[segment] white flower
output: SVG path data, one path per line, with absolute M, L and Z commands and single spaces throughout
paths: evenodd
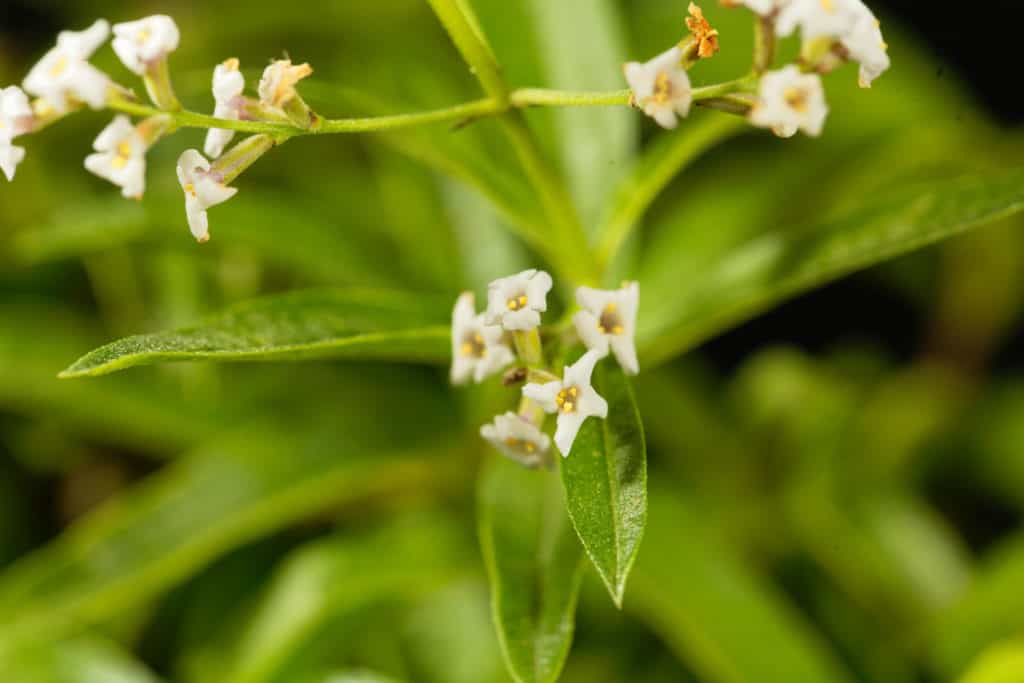
M 635 281 L 624 285 L 621 289 L 612 291 L 594 289 L 587 287 L 578 287 L 576 295 L 578 304 L 584 309 L 574 316 L 575 327 L 580 338 L 588 348 L 603 357 L 611 350 L 625 372 L 634 375 L 639 372 L 635 343 L 636 319 L 639 300 L 639 285 Z
M 24 159 L 25 149 L 21 147 L 12 145 L 12 141 L 15 137 L 31 130 L 33 123 L 33 113 L 27 97 L 23 91 L 17 86 L 12 86 L 5 88 L 0 88 L 0 168 L 8 180 L 13 180 L 17 166 Z
M 480 435 L 504 455 L 530 468 L 536 468 L 543 464 L 550 445 L 550 438 L 531 422 L 511 411 L 495 417 L 493 423 L 481 426 Z
M 197 150 L 189 149 L 182 153 L 177 162 L 177 175 L 185 195 L 186 213 L 190 229 L 196 240 L 202 243 L 209 240 L 207 209 L 228 200 L 237 193 L 237 188 L 228 187 L 223 184 L 216 174 L 210 172 L 210 163 Z
M 817 74 L 804 74 L 795 66 L 790 65 L 778 71 L 766 73 L 762 78 L 758 101 L 750 112 L 750 120 L 753 125 L 772 129 L 779 137 L 792 137 L 799 129 L 811 136 L 818 136 L 822 132 L 828 111 L 821 80 Z
M 692 102 L 692 92 L 689 77 L 682 65 L 682 50 L 677 46 L 645 63 L 629 62 L 624 67 L 625 76 L 634 96 L 637 106 L 664 128 L 673 130 L 677 124 L 677 115 L 684 118 L 688 115 Z
M 821 37 L 839 38 L 851 31 L 858 17 L 867 9 L 860 0 L 791 0 L 780 12 L 776 26 L 778 35 L 784 37 L 791 35 L 798 26 L 801 31 L 803 40 L 807 42 Z
M 87 170 L 121 187 L 123 196 L 127 198 L 141 198 L 145 188 L 145 180 L 147 143 L 127 116 L 119 115 L 98 135 L 93 145 L 96 152 L 85 159 L 85 166 Z
M 492 325 L 500 325 L 506 330 L 531 330 L 540 325 L 540 313 L 546 312 L 546 296 L 553 284 L 551 276 L 547 272 L 530 269 L 511 276 L 499 279 L 490 283 L 488 291 L 488 306 L 485 314 L 486 322 Z
M 789 4 L 790 0 L 723 0 L 723 4 L 730 6 L 736 6 L 741 5 L 745 6 L 754 12 L 762 16 L 767 16 L 773 14 L 782 8 Z
M 476 315 L 474 308 L 474 294 L 467 292 L 459 296 L 453 311 L 452 322 L 452 354 L 451 381 L 455 384 L 464 384 L 471 377 L 478 383 L 506 366 L 514 360 L 514 354 L 503 341 L 504 332 L 501 327 L 485 324 L 484 314 Z
M 149 66 L 163 59 L 171 52 L 177 49 L 180 37 L 179 30 L 172 18 L 164 15 L 154 15 L 135 21 L 116 24 L 112 28 L 115 36 L 112 45 L 114 51 L 126 67 L 140 76 L 145 75 Z
M 240 118 L 241 106 L 244 102 L 242 95 L 244 88 L 244 77 L 239 70 L 239 59 L 232 58 L 216 66 L 212 82 L 212 90 L 216 103 L 213 115 L 218 118 L 236 120 Z M 235 132 L 231 130 L 221 129 L 210 129 L 207 134 L 204 149 L 207 156 L 214 158 L 220 157 L 226 145 L 233 139 Z
M 554 381 L 543 384 L 530 383 L 523 387 L 523 395 L 534 401 L 548 413 L 557 413 L 557 425 L 554 441 L 563 456 L 568 457 L 578 432 L 587 417 L 595 416 L 603 419 L 607 417 L 608 408 L 607 403 L 591 386 L 591 375 L 595 365 L 601 356 L 596 351 L 588 351 L 574 364 L 565 368 L 562 381 Z
M 295 84 L 313 73 L 312 67 L 307 63 L 299 65 L 292 65 L 291 60 L 275 60 L 265 69 L 258 86 L 258 93 L 262 104 L 268 107 L 281 108 L 296 97 Z
M 859 85 L 863 88 L 869 88 L 873 81 L 889 68 L 891 64 L 887 51 L 888 47 L 881 32 L 880 23 L 874 15 L 865 8 L 865 12 L 858 18 L 851 31 L 840 39 L 841 44 L 847 52 L 850 58 L 860 64 L 859 75 Z
M 66 113 L 75 101 L 84 102 L 94 109 L 99 109 L 105 106 L 110 79 L 86 61 L 109 36 L 109 24 L 104 20 L 98 20 L 87 29 L 80 32 L 63 31 L 58 35 L 57 44 L 30 71 L 22 85 L 27 92 L 43 99 L 45 104 L 59 114 Z

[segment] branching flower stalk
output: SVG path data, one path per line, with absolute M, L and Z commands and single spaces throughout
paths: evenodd
M 815 79 L 847 59 L 861 62 L 861 84 L 866 86 L 889 66 L 875 16 L 858 0 L 722 0 L 728 5 L 744 4 L 756 13 L 754 62 L 749 76 L 700 88 L 691 88 L 687 71 L 720 50 L 719 35 L 696 4 L 689 4 L 688 33 L 673 47 L 650 62 L 626 64 L 628 90 L 598 92 L 508 88 L 491 51 L 465 4 L 450 0 L 431 0 L 430 4 L 486 91 L 485 98 L 434 110 L 387 116 L 329 119 L 310 109 L 295 86 L 314 71 L 311 66 L 277 59 L 264 72 L 256 98 L 246 96 L 237 58 L 228 59 L 216 68 L 213 81 L 214 116 L 184 109 L 173 89 L 169 56 L 179 47 L 179 30 L 171 17 L 156 15 L 112 26 L 114 50 L 126 68 L 142 78 L 151 106 L 87 62 L 111 34 L 111 26 L 101 19 L 82 32 L 61 32 L 56 45 L 32 70 L 22 85 L 4 89 L 4 105 L 0 110 L 0 160 L 10 180 L 26 151 L 12 144 L 13 138 L 38 131 L 87 106 L 146 119 L 135 128 L 119 117 L 100 138 L 86 168 L 120 187 L 124 196 L 139 199 L 145 188 L 145 151 L 180 128 L 202 128 L 210 131 L 205 149 L 222 184 L 228 184 L 273 147 L 302 136 L 388 131 L 445 122 L 460 127 L 481 118 L 498 117 L 558 236 L 562 251 L 579 254 L 572 271 L 582 283 L 600 280 L 599 261 L 590 256 L 582 228 L 564 182 L 544 156 L 519 111 L 531 107 L 633 106 L 646 112 L 668 129 L 687 116 L 693 104 L 749 118 L 751 123 L 788 136 L 800 129 L 810 134 L 819 133 L 827 111 Z M 806 76 L 769 77 L 777 35 L 789 35 L 799 27 L 805 38 L 800 67 Z M 262 136 L 257 143 L 242 141 L 245 162 L 217 171 L 217 159 L 236 132 Z M 210 236 L 204 229 L 196 238 L 203 242 Z

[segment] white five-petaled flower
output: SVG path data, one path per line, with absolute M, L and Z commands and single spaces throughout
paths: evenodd
M 12 141 L 15 137 L 31 130 L 33 123 L 33 113 L 27 97 L 23 91 L 17 86 L 12 86 L 5 88 L 0 88 L 0 168 L 8 180 L 13 180 L 16 168 L 25 157 L 25 148 L 13 145 Z
M 95 110 L 105 106 L 110 80 L 105 74 L 88 63 L 88 59 L 106 40 L 109 34 L 109 24 L 101 18 L 82 32 L 63 31 L 58 35 L 57 43 L 30 71 L 23 83 L 25 91 L 42 99 L 40 106 L 49 108 L 58 114 L 66 113 L 74 102 L 84 102 Z
M 583 309 L 573 317 L 578 335 L 588 349 L 596 352 L 602 357 L 608 355 L 610 349 L 625 372 L 636 375 L 639 369 L 635 344 L 636 319 L 639 300 L 639 283 L 629 282 L 620 289 L 611 291 L 580 287 L 576 291 L 577 302 Z
M 865 8 L 865 12 L 858 18 L 850 32 L 840 39 L 840 43 L 851 59 L 859 63 L 859 85 L 863 88 L 869 88 L 874 80 L 890 68 L 891 62 L 887 52 L 888 47 L 881 32 L 880 23 L 874 15 Z
M 452 318 L 452 355 L 451 380 L 453 384 L 465 384 L 471 377 L 478 383 L 502 369 L 514 360 L 515 356 L 509 347 L 503 341 L 504 332 L 500 326 L 486 324 L 484 314 L 475 314 L 474 295 L 470 292 L 466 292 L 459 296 L 455 305 Z
M 273 61 L 264 71 L 258 86 L 258 93 L 262 104 L 267 107 L 282 108 L 296 97 L 295 84 L 313 73 L 312 67 L 307 63 L 294 66 L 289 59 Z
M 677 124 L 677 116 L 684 118 L 688 115 L 692 102 L 692 91 L 689 77 L 682 65 L 683 50 L 676 46 L 645 63 L 631 62 L 624 65 L 624 74 L 633 94 L 637 106 L 664 128 L 673 130 Z
M 145 75 L 150 65 L 158 62 L 177 49 L 180 37 L 179 31 L 173 19 L 164 15 L 154 15 L 136 21 L 120 23 L 113 26 L 114 38 L 112 45 L 115 52 L 125 66 L 138 75 Z
M 745 6 L 754 12 L 762 16 L 767 16 L 773 14 L 788 4 L 791 0 L 723 0 L 723 4 L 730 6 L 737 6 L 741 5 Z
M 565 368 L 562 381 L 557 380 L 543 384 L 530 383 L 523 387 L 523 395 L 534 401 L 544 410 L 549 413 L 557 413 L 557 426 L 554 439 L 556 445 L 563 456 L 568 457 L 579 430 L 587 417 L 607 418 L 608 404 L 591 386 L 591 376 L 595 365 L 601 357 L 596 351 L 588 351 L 574 364 Z
M 210 163 L 197 150 L 189 149 L 182 153 L 177 162 L 177 175 L 185 195 L 185 207 L 190 230 L 198 242 L 206 242 L 209 238 L 207 209 L 228 200 L 237 193 L 237 188 L 226 186 L 216 174 L 210 171 Z
M 493 422 L 480 427 L 480 435 L 504 455 L 529 468 L 537 468 L 544 463 L 546 454 L 550 446 L 550 438 L 531 422 L 525 418 L 510 411 L 494 418 Z
M 223 119 L 238 120 L 241 115 L 241 108 L 244 103 L 242 96 L 244 89 L 244 77 L 239 69 L 239 59 L 231 58 L 216 66 L 212 82 L 212 91 L 216 102 L 214 116 Z M 217 158 L 222 154 L 225 146 L 233 139 L 235 132 L 231 130 L 221 129 L 210 129 L 207 134 L 204 147 L 206 155 L 212 158 Z
M 788 36 L 799 26 L 804 42 L 822 38 L 832 38 L 845 50 L 847 56 L 860 64 L 859 82 L 862 87 L 870 87 L 872 81 L 889 68 L 890 62 L 887 52 L 888 47 L 881 33 L 879 21 L 868 7 L 860 0 L 790 0 L 778 16 L 777 33 L 781 36 Z
M 99 134 L 93 145 L 96 152 L 85 159 L 85 166 L 87 170 L 121 187 L 123 196 L 127 198 L 141 198 L 145 188 L 145 180 L 147 143 L 127 116 L 119 115 Z
M 752 109 L 749 116 L 751 123 L 757 126 L 772 129 L 779 137 L 792 137 L 799 129 L 811 136 L 818 136 L 822 132 L 828 111 L 821 80 L 817 74 L 802 74 L 798 67 L 790 65 L 778 71 L 770 72 L 762 77 L 758 101 Z
M 531 269 L 517 274 L 496 280 L 490 283 L 488 291 L 488 306 L 485 315 L 486 322 L 491 325 L 501 325 L 505 330 L 516 331 L 532 330 L 540 325 L 540 314 L 546 311 L 546 297 L 553 284 L 552 278 L 547 272 Z

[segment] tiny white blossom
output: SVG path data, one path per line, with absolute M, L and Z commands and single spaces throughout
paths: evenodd
M 451 380 L 453 384 L 465 384 L 471 377 L 478 383 L 502 369 L 514 360 L 515 356 L 509 347 L 503 341 L 504 332 L 500 326 L 486 324 L 484 315 L 475 313 L 473 293 L 466 292 L 458 297 L 452 316 L 452 355 Z
M 244 103 L 242 96 L 244 89 L 244 77 L 239 69 L 239 59 L 231 58 L 215 67 L 212 83 L 212 91 L 216 102 L 213 116 L 218 118 L 234 120 L 238 120 L 241 115 L 241 107 Z M 221 156 L 226 145 L 233 139 L 235 132 L 231 130 L 221 129 L 210 129 L 205 140 L 204 150 L 207 156 L 214 158 Z
M 859 85 L 863 88 L 871 87 L 872 82 L 888 69 L 891 64 L 887 51 L 888 47 L 883 37 L 880 27 L 880 23 L 874 15 L 865 8 L 865 12 L 858 18 L 850 32 L 841 38 L 840 42 L 847 52 L 850 58 L 860 64 L 859 75 Z
M 820 77 L 816 74 L 804 74 L 795 66 L 790 65 L 778 71 L 766 73 L 762 78 L 758 101 L 752 109 L 749 116 L 751 123 L 757 126 L 772 129 L 779 137 L 792 137 L 799 129 L 811 136 L 818 136 L 822 131 L 828 114 L 828 110 Z
M 776 26 L 777 34 L 783 37 L 790 36 L 799 26 L 804 42 L 823 37 L 839 38 L 851 31 L 858 17 L 867 9 L 860 0 L 791 0 L 780 12 Z
M 207 209 L 228 200 L 237 193 L 237 188 L 227 187 L 216 174 L 210 171 L 210 163 L 197 150 L 189 149 L 182 153 L 177 162 L 177 175 L 185 195 L 186 214 L 191 232 L 198 242 L 206 242 L 209 238 Z
M 23 83 L 25 91 L 42 99 L 44 104 L 59 114 L 66 113 L 74 101 L 84 102 L 94 109 L 105 107 L 110 80 L 105 74 L 88 63 L 89 58 L 109 36 L 109 24 L 104 20 L 99 20 L 82 32 L 63 31 L 58 35 L 57 43 L 30 71 Z
M 488 324 L 501 326 L 506 330 L 531 330 L 540 325 L 540 314 L 546 311 L 546 297 L 553 284 L 551 276 L 547 272 L 530 269 L 511 276 L 499 279 L 490 283 L 488 291 L 488 305 L 485 317 Z
M 6 88 L 0 88 L 0 168 L 8 180 L 13 180 L 17 166 L 24 158 L 26 149 L 12 144 L 12 140 L 16 137 L 31 130 L 33 123 L 33 113 L 27 97 L 23 91 L 17 86 L 11 86 Z
M 530 468 L 537 468 L 545 462 L 545 456 L 550 447 L 550 438 L 531 422 L 513 412 L 509 411 L 494 418 L 493 423 L 481 426 L 480 435 L 504 455 Z
M 645 63 L 631 62 L 624 65 L 624 74 L 634 96 L 637 106 L 664 128 L 673 130 L 677 124 L 677 116 L 685 118 L 688 114 L 692 103 L 692 91 L 689 77 L 682 65 L 683 51 L 677 46 Z
M 523 386 L 523 395 L 534 401 L 544 410 L 549 413 L 557 413 L 557 425 L 554 441 L 564 458 L 568 456 L 579 430 L 587 417 L 607 418 L 608 404 L 591 386 L 591 376 L 595 365 L 601 357 L 596 351 L 588 351 L 574 364 L 565 368 L 563 379 L 541 384 L 531 383 Z
M 723 4 L 730 6 L 737 6 L 741 5 L 745 6 L 754 12 L 762 16 L 772 15 L 779 10 L 789 4 L 790 0 L 723 0 Z
M 602 357 L 608 355 L 610 349 L 625 372 L 634 375 L 639 372 L 635 343 L 636 321 L 639 298 L 639 283 L 633 282 L 624 285 L 621 289 L 610 291 L 579 287 L 576 294 L 578 304 L 584 309 L 574 316 L 575 327 L 580 338 L 587 348 L 598 353 Z
M 145 75 L 149 66 L 163 59 L 171 52 L 177 49 L 180 37 L 179 29 L 173 19 L 164 15 L 154 15 L 136 21 L 120 23 L 113 26 L 114 38 L 112 45 L 115 52 L 125 66 L 138 75 Z
M 145 189 L 145 180 L 147 143 L 127 116 L 119 115 L 98 135 L 93 145 L 96 153 L 89 155 L 84 162 L 87 170 L 121 187 L 123 196 L 127 198 L 141 198 Z
M 281 108 L 296 97 L 295 84 L 313 73 L 313 69 L 308 63 L 293 65 L 291 61 L 287 59 L 273 61 L 264 71 L 258 86 L 258 93 L 262 104 L 268 107 Z

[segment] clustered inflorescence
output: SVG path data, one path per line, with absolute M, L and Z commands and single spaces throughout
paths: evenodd
M 580 286 L 575 293 L 580 309 L 572 318 L 572 328 L 561 340 L 561 348 L 569 348 L 577 338 L 589 349 L 574 363 L 565 366 L 561 378 L 548 367 L 539 330 L 541 315 L 547 308 L 547 296 L 553 285 L 552 278 L 544 271 L 529 270 L 494 281 L 489 285 L 487 307 L 483 313 L 475 313 L 473 293 L 465 292 L 458 298 L 453 312 L 451 377 L 454 384 L 463 384 L 471 379 L 480 382 L 517 361 L 520 365 L 506 374 L 506 385 L 524 381 L 518 411 L 503 413 L 481 428 L 481 435 L 505 455 L 531 468 L 550 465 L 549 453 L 551 439 L 542 431 L 547 414 L 558 415 L 554 443 L 563 456 L 569 456 L 578 432 L 588 417 L 607 418 L 608 405 L 591 384 L 591 376 L 596 364 L 611 353 L 626 373 L 635 375 L 639 370 L 635 346 L 636 319 L 639 300 L 639 286 L 636 282 L 625 283 L 619 290 L 601 290 Z
M 721 0 L 727 6 L 744 5 L 758 15 L 760 21 L 753 76 L 713 103 L 723 110 L 746 115 L 752 125 L 769 129 L 781 137 L 792 137 L 799 129 L 812 137 L 822 133 L 828 110 L 820 76 L 848 61 L 859 62 L 859 85 L 866 88 L 891 65 L 877 18 L 861 0 Z M 687 117 L 695 97 L 687 71 L 698 61 L 713 56 L 719 49 L 718 32 L 711 28 L 699 7 L 691 3 L 687 24 L 690 34 L 677 45 L 645 63 L 629 62 L 623 70 L 633 95 L 633 104 L 666 129 L 676 128 L 678 118 Z M 799 62 L 770 72 L 776 38 L 790 37 L 798 28 L 803 39 Z
M 136 96 L 87 61 L 113 35 L 112 48 L 126 68 L 142 77 L 149 97 L 160 111 L 136 124 L 125 114 L 117 115 L 93 142 L 94 152 L 85 159 L 86 169 L 120 187 L 124 197 L 140 200 L 145 190 L 146 154 L 151 147 L 180 127 L 175 115 L 182 109 L 171 85 L 167 57 L 179 47 L 179 29 L 169 16 L 156 15 L 111 26 L 101 19 L 83 31 L 61 31 L 56 44 L 30 71 L 21 87 L 11 86 L 0 90 L 0 168 L 11 181 L 26 149 L 12 144 L 13 138 L 37 131 L 86 106 L 95 110 L 138 104 Z M 205 156 L 196 150 L 186 150 L 179 158 L 176 171 L 185 196 L 186 216 L 192 234 L 200 243 L 209 240 L 207 209 L 231 198 L 238 190 L 227 185 L 278 142 L 270 134 L 254 134 L 225 153 L 235 131 L 210 128 L 204 146 Z M 217 66 L 213 73 L 214 117 L 224 121 L 259 121 L 309 128 L 318 121 L 295 91 L 295 84 L 313 71 L 307 64 L 294 65 L 288 60 L 275 60 L 264 70 L 256 99 L 244 95 L 244 78 L 234 57 Z

